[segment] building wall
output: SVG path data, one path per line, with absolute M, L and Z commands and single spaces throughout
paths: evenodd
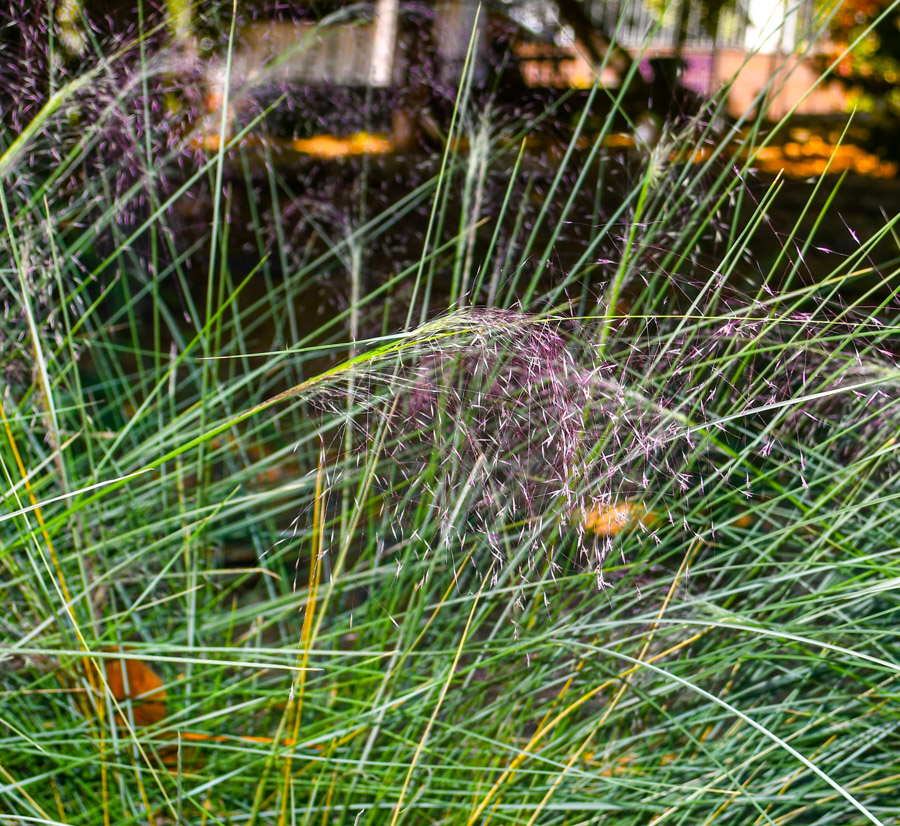
M 682 84 L 704 95 L 714 92 L 736 77 L 729 93 L 727 110 L 730 116 L 739 117 L 748 111 L 763 88 L 772 80 L 768 109 L 770 117 L 779 118 L 795 107 L 798 114 L 831 114 L 847 110 L 847 98 L 843 87 L 834 80 L 814 88 L 820 73 L 812 58 L 785 57 L 776 53 L 748 53 L 745 49 L 729 48 L 716 51 L 687 49 L 682 53 L 687 66 L 682 77 Z M 567 59 L 562 59 L 533 44 L 521 51 L 523 74 L 528 85 L 588 88 L 594 81 L 594 75 L 586 59 L 573 46 Z M 646 50 L 641 59 L 642 67 L 649 74 L 648 62 L 652 57 L 672 55 L 672 49 L 658 48 Z M 614 72 L 608 71 L 600 78 L 603 84 L 612 87 L 618 86 L 619 79 Z
M 290 81 L 321 86 L 392 85 L 403 84 L 407 58 L 395 44 L 391 64 L 382 68 L 380 81 L 373 76 L 373 44 L 377 39 L 377 25 L 367 21 L 318 28 L 309 24 L 271 21 L 251 24 L 242 31 L 235 50 L 232 79 L 236 90 L 247 84 L 276 84 Z M 737 76 L 728 96 L 728 113 L 738 118 L 754 106 L 757 95 L 773 79 L 768 108 L 771 117 L 780 117 L 795 107 L 798 114 L 827 114 L 846 110 L 847 100 L 841 85 L 832 82 L 813 89 L 819 74 L 811 59 L 784 58 L 778 50 L 752 53 L 746 46 L 734 45 L 718 49 L 696 43 L 682 51 L 687 66 L 681 82 L 702 95 L 714 92 Z M 519 43 L 517 53 L 527 85 L 562 88 L 591 86 L 594 81 L 593 71 L 576 44 L 568 47 L 534 41 Z M 458 78 L 468 45 L 468 34 L 476 16 L 473 0 L 446 0 L 436 5 L 438 64 L 449 77 Z M 770 48 L 795 39 L 802 2 L 795 3 L 788 18 L 778 16 L 791 0 L 752 0 L 749 10 L 757 16 L 741 38 Z M 649 59 L 674 53 L 671 45 L 663 44 L 649 47 L 641 56 L 641 70 L 650 78 Z M 601 79 L 602 84 L 615 88 L 621 80 L 611 69 Z M 224 77 L 216 77 L 212 85 L 215 89 L 224 86 Z M 387 0 L 379 0 L 376 8 L 385 7 Z
M 776 54 L 756 54 L 748 56 L 745 52 L 736 50 L 723 50 L 717 57 L 715 73 L 716 81 L 720 86 L 734 75 L 738 75 L 729 95 L 729 114 L 739 116 L 750 108 L 759 93 L 772 78 L 773 93 L 770 99 L 769 110 L 770 117 L 780 118 L 796 107 L 796 114 L 831 114 L 847 110 L 847 97 L 843 87 L 834 80 L 813 88 L 820 75 L 811 59 L 785 58 Z

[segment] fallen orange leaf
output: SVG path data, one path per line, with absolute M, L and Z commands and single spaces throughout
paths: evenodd
M 389 139 L 383 136 L 361 133 L 345 138 L 326 135 L 321 135 L 305 139 L 296 139 L 291 142 L 291 146 L 295 151 L 323 158 L 334 158 L 362 154 L 382 154 L 391 151 L 392 147 Z
M 160 721 L 166 717 L 166 692 L 162 689 L 163 683 L 161 677 L 141 660 L 133 659 L 125 660 L 125 676 L 128 680 L 123 679 L 122 660 L 109 658 L 105 663 L 106 677 L 111 693 L 118 703 L 131 700 L 134 723 L 138 726 L 147 726 Z
M 598 505 L 588 511 L 582 521 L 582 525 L 586 531 L 601 537 L 612 537 L 625 530 L 632 528 L 639 523 L 649 528 L 656 520 L 656 515 L 639 503 L 631 502 L 605 506 Z
M 745 529 L 751 527 L 754 523 L 754 518 L 752 514 L 746 513 L 733 519 L 729 524 L 733 527 Z

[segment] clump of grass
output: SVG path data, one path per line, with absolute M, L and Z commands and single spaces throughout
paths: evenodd
M 0 451 L 4 488 L 0 638 L 0 819 L 80 824 L 144 822 L 203 823 L 891 823 L 897 812 L 896 646 L 898 366 L 895 359 L 897 262 L 878 258 L 895 220 L 823 275 L 802 282 L 803 254 L 820 239 L 780 226 L 784 245 L 760 272 L 751 262 L 782 183 L 755 186 L 743 163 L 760 145 L 760 122 L 731 149 L 709 126 L 720 100 L 685 127 L 667 126 L 664 151 L 616 159 L 582 117 L 553 165 L 519 142 L 540 127 L 527 112 L 494 127 L 459 104 L 445 153 L 423 160 L 414 186 L 390 188 L 374 161 L 343 167 L 356 209 L 343 209 L 343 188 L 319 211 L 306 208 L 319 169 L 293 183 L 264 145 L 254 157 L 238 135 L 204 155 L 187 123 L 168 130 L 160 101 L 180 88 L 151 19 L 133 45 L 96 43 L 54 88 L 27 106 L 0 154 L 4 370 Z M 318 298 L 349 282 L 341 310 L 315 317 Z M 299 213 L 314 232 L 299 240 L 285 218 Z M 76 129 L 65 107 L 83 96 Z M 126 141 L 129 155 L 120 164 L 111 149 Z

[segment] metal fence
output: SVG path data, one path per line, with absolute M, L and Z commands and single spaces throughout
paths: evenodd
M 638 47 L 644 45 L 659 47 L 675 47 L 678 41 L 680 19 L 682 6 L 681 2 L 649 2 L 645 0 L 594 0 L 590 4 L 590 16 L 607 33 L 614 36 L 615 41 L 626 47 Z M 682 0 L 689 4 L 684 46 L 693 49 L 700 48 L 707 49 L 745 46 L 749 17 L 742 3 L 722 6 L 717 21 L 712 20 L 703 4 Z

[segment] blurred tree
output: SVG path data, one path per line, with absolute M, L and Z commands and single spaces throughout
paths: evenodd
M 819 58 L 823 69 L 839 58 L 834 77 L 850 92 L 850 104 L 862 113 L 869 126 L 870 148 L 882 156 L 894 159 L 900 158 L 900 28 L 900 3 L 894 0 L 830 0 L 822 10 L 831 13 L 829 28 L 829 49 Z M 861 42 L 849 52 L 848 47 L 860 38 Z
M 615 45 L 613 35 L 604 29 L 597 16 L 590 13 L 596 3 L 580 0 L 553 0 L 552 4 L 556 8 L 558 20 L 571 28 L 576 38 L 585 50 L 592 63 L 597 67 L 601 64 L 607 52 L 612 49 L 611 60 L 612 68 L 623 76 L 631 66 L 632 60 L 628 51 Z M 686 4 L 690 0 L 683 0 Z
M 886 98 L 883 102 L 896 109 L 900 106 L 900 90 L 896 87 L 900 75 L 900 5 L 894 0 L 842 0 L 834 12 L 829 26 L 831 43 L 826 58 L 832 60 L 842 55 L 849 45 L 862 36 L 862 42 L 854 49 L 842 57 L 837 68 L 837 78 L 850 88 L 856 90 L 858 101 L 863 108 L 875 108 L 881 98 Z

